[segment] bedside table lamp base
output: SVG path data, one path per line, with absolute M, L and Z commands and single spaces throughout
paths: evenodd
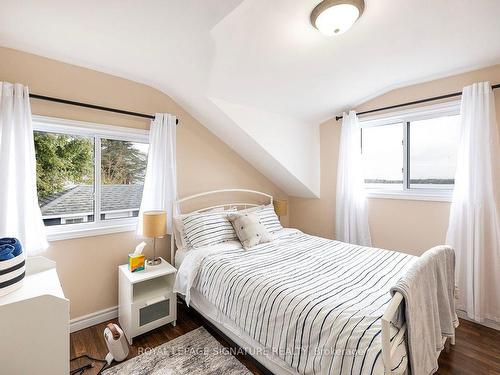
M 156 266 L 160 264 L 161 264 L 161 260 L 160 258 L 157 258 L 153 259 L 148 259 L 146 263 L 147 263 L 148 266 Z
M 156 254 L 156 237 L 153 237 L 153 258 L 151 258 L 147 259 L 146 264 L 149 266 L 156 266 L 160 264 L 161 264 L 162 261 L 161 258 L 157 257 Z

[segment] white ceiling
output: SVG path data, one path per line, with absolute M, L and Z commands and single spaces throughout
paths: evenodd
M 88 0 L 84 1 L 52 0 L 0 0 L 0 45 L 23 50 L 146 83 L 167 93 L 217 135 L 288 193 L 301 196 L 319 196 L 319 123 L 372 97 L 396 87 L 499 63 L 500 59 L 500 0 L 367 0 L 363 17 L 347 33 L 334 37 L 324 37 L 309 24 L 309 13 L 320 0 Z

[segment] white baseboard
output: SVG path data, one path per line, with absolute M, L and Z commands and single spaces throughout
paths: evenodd
M 468 316 L 466 312 L 461 310 L 457 310 L 457 316 L 461 319 L 463 319 L 469 321 L 500 331 L 500 323 L 492 320 L 486 319 L 485 321 L 481 322 L 477 322 L 469 317 Z
M 118 306 L 108 308 L 86 315 L 70 320 L 70 333 L 107 321 L 118 317 Z

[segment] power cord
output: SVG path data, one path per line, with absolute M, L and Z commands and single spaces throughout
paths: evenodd
M 70 375 L 80 375 L 84 374 L 85 371 L 89 369 L 94 368 L 95 364 L 95 362 L 99 362 L 103 364 L 97 375 L 100 375 L 102 372 L 107 366 L 107 361 L 105 360 L 94 358 L 85 354 L 71 359 L 70 362 L 72 362 L 79 359 L 84 358 L 85 358 L 92 362 L 70 371 Z

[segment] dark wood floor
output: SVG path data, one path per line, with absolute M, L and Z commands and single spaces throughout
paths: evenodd
M 500 332 L 462 319 L 457 332 L 456 345 L 452 347 L 449 352 L 443 352 L 440 357 L 438 375 L 500 375 Z M 203 320 L 197 313 L 181 304 L 178 305 L 178 318 L 176 328 L 169 324 L 134 339 L 134 343 L 130 350 L 129 359 L 137 355 L 139 348 L 152 348 L 182 335 L 205 324 Z M 104 358 L 107 353 L 107 349 L 103 337 L 103 332 L 107 322 L 71 334 L 71 358 L 85 354 L 97 358 Z M 266 372 L 248 356 L 241 355 L 237 358 L 255 374 L 265 374 Z M 231 345 L 225 341 L 212 328 L 205 325 L 208 330 L 227 348 Z M 84 373 L 86 375 L 97 374 L 100 367 L 96 365 L 96 367 Z

